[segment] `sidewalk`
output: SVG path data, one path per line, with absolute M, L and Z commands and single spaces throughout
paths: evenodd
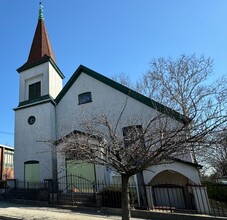
M 119 220 L 122 218 L 119 216 L 112 216 L 102 215 L 102 214 L 98 212 L 94 213 L 91 211 L 89 213 L 89 207 L 87 213 L 83 212 L 75 211 L 68 209 L 57 208 L 47 207 L 43 207 L 26 204 L 13 203 L 0 200 L 0 220 L 6 219 L 19 220 L 17 219 L 24 220 L 77 220 L 103 220 L 107 219 L 112 220 Z M 137 218 L 130 218 L 133 220 L 140 220 Z

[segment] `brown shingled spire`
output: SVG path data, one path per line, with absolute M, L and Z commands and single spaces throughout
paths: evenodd
M 46 56 L 50 57 L 55 61 L 54 53 L 53 52 L 48 36 L 45 25 L 43 15 L 43 11 L 41 3 L 40 2 L 39 18 L 38 22 L 34 36 L 28 59 L 26 63 L 26 64 L 30 64 L 36 61 L 38 61 L 45 57 Z

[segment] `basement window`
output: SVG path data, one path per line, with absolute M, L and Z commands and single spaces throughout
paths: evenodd
M 92 99 L 91 92 L 87 92 L 85 93 L 79 94 L 78 97 L 78 104 L 80 104 L 78 105 L 87 103 L 92 102 Z

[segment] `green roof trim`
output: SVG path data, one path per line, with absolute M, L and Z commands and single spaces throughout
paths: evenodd
M 49 102 L 50 102 L 54 105 L 56 104 L 53 98 L 49 95 L 44 95 L 46 96 L 42 96 L 36 99 L 23 101 L 24 102 L 20 102 L 17 108 L 14 108 L 15 111 L 18 110 L 29 107 L 37 105 L 42 104 Z
M 31 64 L 28 64 L 26 63 L 17 69 L 17 73 L 18 71 L 19 73 L 26 70 L 31 68 L 37 66 L 46 62 L 50 62 L 56 71 L 63 80 L 65 77 L 54 61 L 52 58 L 46 55 L 47 56 L 45 56 L 40 60 L 36 61 Z
M 80 65 L 66 84 L 55 100 L 58 104 L 70 88 L 80 75 L 82 72 L 107 85 L 121 92 L 138 101 L 162 113 L 182 123 L 186 124 L 190 122 L 191 120 L 174 110 L 155 101 L 133 90 L 102 75 L 82 65 Z
M 187 161 L 177 158 L 172 158 L 172 161 L 173 159 L 176 163 L 177 162 L 183 163 L 188 165 L 193 166 L 199 169 L 202 169 L 203 166 L 197 163 L 195 163 Z

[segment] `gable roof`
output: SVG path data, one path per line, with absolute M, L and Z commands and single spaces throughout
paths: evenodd
M 199 169 L 202 169 L 203 166 L 197 163 L 195 163 L 184 160 L 177 158 L 171 157 L 170 159 L 176 162 L 178 162 L 183 163 L 188 165 L 193 166 Z
M 106 77 L 82 65 L 80 65 L 66 84 L 55 100 L 57 104 L 58 103 L 59 103 L 64 96 L 77 79 L 81 74 L 82 73 L 86 74 L 91 77 L 115 89 L 136 100 L 160 112 L 182 123 L 186 124 L 190 122 L 191 120 L 174 110 L 155 101 L 131 89 Z

